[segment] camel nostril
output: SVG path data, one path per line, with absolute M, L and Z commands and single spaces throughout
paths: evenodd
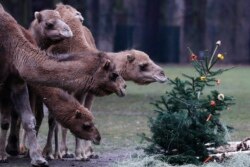
M 124 85 L 124 89 L 128 88 L 127 87 L 127 85 Z

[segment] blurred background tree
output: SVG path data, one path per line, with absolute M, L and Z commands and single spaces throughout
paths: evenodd
M 214 42 L 221 39 L 227 51 L 227 59 L 224 63 L 233 63 L 250 64 L 250 14 L 248 10 L 250 6 L 250 1 L 238 0 L 208 0 L 153 0 L 81 0 L 0 0 L 3 5 L 17 20 L 23 26 L 28 27 L 33 18 L 33 12 L 45 9 L 53 9 L 56 3 L 61 2 L 71 5 L 81 12 L 85 18 L 84 25 L 88 26 L 94 35 L 98 48 L 107 51 L 117 51 L 125 49 L 134 48 L 144 50 L 155 60 L 162 63 L 185 63 L 188 61 L 186 57 L 187 53 L 186 47 L 189 46 L 196 52 L 206 48 L 211 49 Z

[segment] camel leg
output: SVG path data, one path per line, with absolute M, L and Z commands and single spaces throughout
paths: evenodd
M 43 103 L 41 98 L 36 96 L 35 106 L 35 110 L 32 111 L 35 111 L 36 125 L 36 130 L 37 134 L 38 134 L 40 127 L 42 123 L 43 118 L 44 118 Z
M 97 154 L 95 154 L 93 150 L 91 141 L 85 141 L 85 139 L 83 143 L 82 141 L 83 146 L 82 146 L 84 154 L 89 158 L 91 158 L 95 159 L 99 157 Z M 94 95 L 90 93 L 87 93 L 86 98 L 85 96 L 84 107 L 85 107 L 89 109 L 90 112 L 91 110 L 91 109 L 94 99 Z
M 23 127 L 21 127 L 21 139 L 20 144 L 19 148 L 20 146 L 19 151 L 20 151 L 19 154 L 22 155 L 27 155 L 28 153 L 28 148 L 26 146 L 26 139 L 27 135 Z
M 39 150 L 39 147 L 37 141 L 35 128 L 36 122 L 34 115 L 32 112 L 29 101 L 29 97 L 27 85 L 23 81 L 19 80 L 17 80 L 12 83 L 16 83 L 12 86 L 12 101 L 15 109 L 20 115 L 23 127 L 27 134 L 28 143 L 29 151 L 31 159 L 31 164 L 35 166 L 48 166 L 48 162 L 43 158 Z
M 10 133 L 8 139 L 8 143 L 6 147 L 6 152 L 10 155 L 15 156 L 19 154 L 19 136 L 21 121 L 20 123 L 20 118 L 16 111 L 12 110 L 11 115 L 11 126 Z
M 32 88 L 28 86 L 29 92 L 29 96 L 31 108 L 34 114 L 35 114 L 36 122 L 36 128 L 35 126 L 36 131 L 36 135 L 38 135 L 39 130 L 43 119 L 44 117 L 43 106 L 42 99 L 33 92 Z M 19 154 L 24 155 L 28 154 L 28 150 L 26 146 L 26 133 L 22 127 L 21 132 L 21 140 L 19 148 Z
M 82 140 L 78 138 L 75 138 L 76 142 L 74 143 L 76 143 L 75 147 L 76 145 L 75 151 L 75 155 L 76 155 L 75 159 L 78 160 L 85 161 L 89 161 L 89 159 L 85 154 L 85 152 L 83 152 L 82 144 Z
M 61 128 L 62 138 L 60 146 L 60 152 L 62 156 L 62 158 L 74 158 L 74 155 L 73 154 L 68 152 L 68 149 L 66 141 L 67 141 L 67 135 L 68 129 L 65 128 L 58 124 L 58 126 L 62 127 Z
M 7 94 L 7 96 L 3 94 L 1 101 L 2 102 L 1 109 L 1 128 L 0 145 L 0 163 L 4 163 L 7 162 L 7 155 L 5 151 L 5 146 L 7 137 L 7 133 L 9 128 L 10 122 L 10 113 L 11 113 L 9 101 L 5 98 L 9 96 Z
M 83 158 L 81 154 L 81 150 L 82 152 L 81 147 L 81 140 L 77 138 L 75 138 L 75 159 L 77 160 L 81 160 Z
M 10 116 L 8 121 L 6 118 L 5 118 L 4 119 L 2 114 L 1 117 L 1 129 L 0 144 L 0 163 L 3 163 L 7 162 L 7 155 L 5 151 L 5 147 L 7 135 L 8 130 L 10 122 Z M 7 115 L 3 116 L 5 117 Z
M 84 160 L 88 160 L 90 158 L 98 158 L 98 154 L 97 156 L 93 151 L 92 145 L 90 141 L 87 141 L 83 140 L 83 142 L 81 142 L 79 141 L 81 140 L 76 138 L 76 147 L 75 152 L 78 153 L 80 149 L 81 151 L 82 159 Z M 84 103 L 84 107 L 88 108 L 90 112 L 93 103 L 94 97 L 94 95 L 90 93 L 83 94 L 78 92 L 78 93 L 75 94 L 75 98 L 81 103 L 85 102 Z M 76 157 L 78 156 L 78 158 L 75 159 L 80 159 L 79 155 L 76 155 Z
M 55 159 L 62 159 L 62 156 L 59 149 L 59 140 L 58 136 L 59 130 L 59 125 L 57 121 L 55 121 L 54 135 L 55 145 L 55 151 L 54 155 Z
M 54 159 L 53 152 L 52 143 L 53 133 L 55 129 L 56 120 L 55 122 L 55 120 L 50 113 L 49 111 L 48 122 L 49 128 L 48 132 L 47 141 L 45 146 L 43 150 L 43 156 L 47 157 L 45 158 L 50 160 Z

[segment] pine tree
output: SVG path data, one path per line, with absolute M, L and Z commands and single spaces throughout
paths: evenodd
M 210 93 L 206 93 L 206 88 L 215 86 L 220 84 L 220 80 L 216 77 L 229 69 L 222 69 L 214 68 L 214 65 L 225 58 L 223 54 L 216 54 L 222 42 L 218 41 L 214 50 L 211 56 L 206 51 L 204 58 L 199 58 L 189 49 L 191 55 L 190 58 L 195 71 L 197 72 L 195 76 L 184 74 L 182 75 L 185 80 L 178 78 L 169 81 L 172 87 L 172 90 L 168 92 L 157 101 L 153 103 L 156 113 L 157 113 L 155 118 L 150 119 L 150 127 L 152 134 L 152 138 L 146 138 L 150 141 L 150 145 L 145 150 L 146 152 L 152 154 L 159 154 L 161 159 L 171 164 L 185 164 L 189 163 L 196 164 L 200 164 L 205 161 L 209 156 L 208 144 L 211 147 L 216 147 L 226 144 L 225 136 L 228 131 L 228 127 L 224 126 L 221 121 L 220 117 L 222 110 L 227 110 L 229 106 L 234 104 L 233 97 L 226 96 L 217 90 L 210 91 Z

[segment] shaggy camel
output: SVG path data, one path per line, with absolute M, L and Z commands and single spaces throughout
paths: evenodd
M 53 10 L 44 10 L 43 13 L 35 12 L 35 16 L 39 22 L 39 26 L 38 23 L 33 23 L 33 26 L 36 26 L 36 30 L 40 32 L 41 36 L 39 37 L 35 36 L 35 39 L 40 39 L 37 43 L 44 47 L 45 43 L 43 41 L 47 40 L 49 44 L 53 39 L 54 43 L 64 39 L 72 37 L 73 35 L 71 30 L 68 25 L 63 22 L 58 12 Z M 19 138 L 14 134 L 13 136 L 13 132 L 17 132 L 20 127 L 20 123 L 21 122 L 16 119 L 11 119 L 11 131 L 8 140 L 9 141 L 6 147 L 6 152 L 9 154 L 14 156 L 18 154 L 19 140 Z M 36 103 L 40 101 L 34 101 L 32 90 L 29 88 L 31 107 L 34 108 L 35 104 Z M 28 35 L 27 34 L 27 30 L 25 30 L 25 29 L 21 27 L 25 36 L 31 43 L 36 44 L 35 40 Z M 39 122 L 39 119 L 35 119 L 37 120 L 36 125 L 36 129 L 40 126 L 41 122 Z M 38 114 L 36 114 L 36 117 L 40 117 L 44 115 L 39 115 L 39 113 L 44 113 L 42 112 L 38 112 Z M 33 34 L 36 32 L 30 32 Z M 6 118 L 5 121 L 6 123 Z
M 124 91 L 126 86 L 122 79 L 117 74 L 113 72 L 111 76 L 108 77 L 110 83 L 106 84 L 103 83 L 107 82 L 103 79 L 105 79 L 105 76 L 99 76 L 99 78 L 92 80 L 91 86 L 90 85 L 86 85 L 91 87 L 89 88 L 87 90 L 87 87 L 83 89 L 81 89 L 82 92 L 86 91 L 90 91 L 94 94 L 98 96 L 102 96 L 104 94 L 109 94 L 113 92 L 114 92 L 111 88 L 110 90 L 110 86 L 114 83 L 118 84 L 117 87 L 119 86 L 120 89 L 115 91 L 119 96 L 123 96 L 124 95 Z M 50 44 L 52 40 L 53 42 L 53 38 L 49 39 L 49 37 L 42 31 L 43 27 L 41 28 L 44 24 L 40 23 L 37 18 L 38 13 L 35 13 L 36 17 L 35 21 L 31 24 L 31 32 L 35 32 L 35 38 L 37 41 L 37 43 L 40 43 L 44 45 L 42 46 L 46 46 L 47 42 L 46 41 L 47 39 Z M 56 59 L 60 58 L 59 62 L 60 61 L 63 61 L 69 57 L 65 57 L 65 55 L 54 57 L 51 55 L 50 54 L 50 58 Z M 101 85 L 99 84 L 103 84 L 101 88 L 103 90 L 101 91 L 96 88 L 98 87 L 92 87 L 95 85 Z M 98 62 L 99 60 L 96 61 L 88 64 L 94 64 L 93 67 L 97 65 L 98 67 Z M 45 11 L 41 12 L 40 11 L 41 18 L 43 15 L 47 15 L 47 12 L 43 12 Z M 85 57 L 78 58 L 88 62 Z M 24 150 L 23 143 L 21 146 L 21 151 L 23 151 Z M 77 19 L 82 16 L 78 14 L 76 16 Z M 73 58 L 71 55 L 69 59 L 71 59 Z M 55 43 L 58 43 L 58 41 L 55 41 Z M 12 135 L 18 137 L 17 134 L 16 135 Z M 92 51 L 91 53 L 96 53 Z M 48 17 L 44 17 L 44 18 L 48 18 L 49 19 Z M 15 133 L 16 133 L 16 131 L 12 132 Z M 113 68 L 112 66 L 111 70 Z M 41 110 L 40 110 L 41 112 L 43 111 Z M 24 138 L 23 141 L 25 140 Z
M 148 84 L 154 82 L 165 82 L 166 78 L 162 69 L 158 66 L 150 59 L 148 55 L 143 52 L 135 50 L 130 50 L 117 53 L 106 53 L 114 60 L 120 74 L 127 80 L 133 81 L 139 84 Z M 58 5 L 56 10 L 58 11 L 64 20 L 71 28 L 74 34 L 78 33 L 78 36 L 71 39 L 65 40 L 60 43 L 53 45 L 49 48 L 50 51 L 57 54 L 58 53 L 70 52 L 74 50 L 78 51 L 83 50 L 97 50 L 93 37 L 90 31 L 84 26 L 82 26 L 81 21 L 74 18 L 76 11 L 75 9 L 67 5 Z M 44 147 L 44 152 L 48 157 L 52 158 L 52 132 L 54 128 L 52 126 L 49 130 L 48 140 L 45 149 Z M 80 142 L 77 138 L 76 149 L 76 159 L 86 159 L 87 157 L 82 150 L 80 144 Z M 93 97 L 93 95 L 89 92 L 86 97 L 84 102 L 86 107 L 90 109 Z M 66 129 L 63 132 L 63 138 L 61 148 L 67 155 L 66 138 Z M 77 93 L 76 96 L 82 102 L 82 94 Z M 52 125 L 51 120 L 51 118 L 49 124 Z M 87 150 L 92 150 L 91 148 L 87 148 Z M 55 155 L 58 155 L 57 151 Z
M 129 81 L 133 81 L 139 84 L 148 84 L 154 82 L 165 82 L 166 78 L 162 69 L 153 62 L 146 53 L 136 50 L 130 50 L 116 53 L 107 53 L 114 61 L 116 65 L 118 71 L 125 79 Z M 53 45 L 47 49 L 56 54 L 58 53 L 69 52 L 73 50 L 79 51 L 82 50 L 97 50 L 93 37 L 91 33 L 88 28 L 82 25 L 79 20 L 74 19 L 72 14 L 77 11 L 69 5 L 65 5 L 59 4 L 56 9 L 60 14 L 64 21 L 69 25 L 73 32 L 77 32 L 79 34 L 77 37 L 73 37 L 75 41 L 70 43 L 69 40 L 66 40 L 61 43 L 56 45 Z M 76 159 L 81 159 L 86 160 L 87 156 L 81 147 L 80 141 L 77 138 L 76 143 Z M 67 130 L 63 129 L 62 139 L 61 150 L 65 153 L 66 157 L 68 156 L 66 142 L 66 134 Z M 90 109 L 92 104 L 93 99 L 93 95 L 90 91 L 85 97 L 84 106 Z M 44 151 L 51 155 L 51 136 L 49 135 L 50 142 L 47 143 Z M 83 102 L 83 96 L 81 93 L 74 95 L 80 100 L 78 101 Z M 92 150 L 90 147 L 85 150 Z M 51 131 L 54 128 L 49 128 Z M 50 131 L 48 134 L 52 134 Z M 73 45 L 71 48 L 70 44 Z
M 12 91 L 12 102 L 14 107 L 20 114 L 23 126 L 26 131 L 29 142 L 31 161 L 32 165 L 47 165 L 47 161 L 40 155 L 37 145 L 35 129 L 35 121 L 34 116 L 30 108 L 28 97 L 27 87 L 25 82 L 41 84 L 49 86 L 56 86 L 70 90 L 74 90 L 86 88 L 86 79 L 89 83 L 96 78 L 91 77 L 94 73 L 96 77 L 104 77 L 107 81 L 114 72 L 110 66 L 110 60 L 103 53 L 94 53 L 98 56 L 89 55 L 91 53 L 85 53 L 90 56 L 84 56 L 84 62 L 79 60 L 79 56 L 75 55 L 69 56 L 69 61 L 64 60 L 60 61 L 51 60 L 47 58 L 47 53 L 39 50 L 27 40 L 26 35 L 17 23 L 1 6 L 0 9 L 0 31 L 6 33 L 0 33 L 0 40 L 5 42 L 0 44 L 1 60 L 0 80 L 3 84 L 9 76 L 7 72 L 11 73 L 13 68 L 18 75 L 13 77 L 15 81 L 12 81 L 14 88 Z M 62 105 L 66 100 L 66 93 L 60 90 L 56 92 L 48 91 L 41 86 L 39 89 L 42 97 L 49 97 L 50 101 L 43 100 L 53 113 L 59 122 L 66 127 L 70 127 L 72 132 L 76 134 L 78 137 L 97 141 L 101 138 L 93 124 L 91 116 L 87 118 L 78 115 L 85 115 L 91 115 L 87 109 L 83 107 L 77 102 L 69 108 L 64 108 Z M 94 90 L 105 94 L 111 90 L 102 90 L 102 88 L 106 83 L 100 83 L 100 85 L 95 85 L 98 89 Z M 96 67 L 88 67 L 88 61 L 93 61 L 93 56 L 95 60 L 100 60 Z M 115 86 L 115 90 L 120 92 L 123 87 L 118 87 L 113 82 L 111 88 Z M 58 114 L 59 110 L 52 110 L 55 108 L 59 108 L 63 110 Z M 77 122 L 76 126 L 72 126 L 75 120 Z M 41 92 L 47 92 L 46 96 Z M 94 134 L 88 137 L 86 134 Z M 88 124 L 86 129 L 85 121 Z M 93 86 L 88 85 L 88 89 Z M 67 116 L 71 116 L 67 120 Z M 55 74 L 59 77 L 54 77 Z M 56 116 L 61 116 L 58 119 Z M 76 105 L 78 107 L 74 110 Z M 74 99 L 70 101 L 74 102 Z M 21 79 L 22 77 L 25 81 Z M 62 107 L 57 107 L 61 105 Z

